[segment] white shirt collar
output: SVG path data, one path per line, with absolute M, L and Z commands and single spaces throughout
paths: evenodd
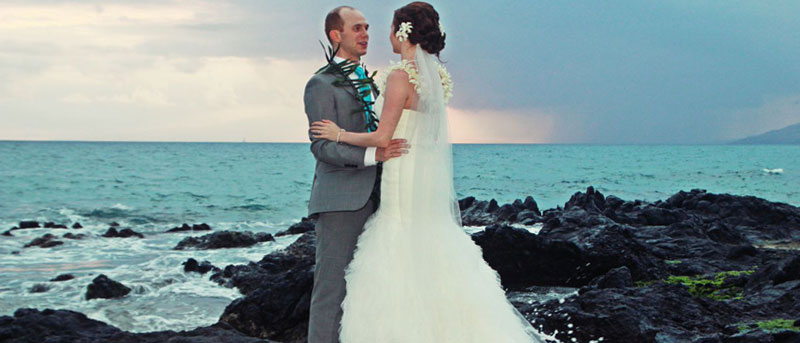
M 334 56 L 333 59 L 334 62 L 339 63 L 340 63 L 345 60 L 345 59 L 339 56 Z

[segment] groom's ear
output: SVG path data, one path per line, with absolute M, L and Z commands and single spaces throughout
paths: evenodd
M 342 32 L 338 30 L 334 29 L 329 32 L 329 36 L 332 43 L 341 43 L 342 39 Z

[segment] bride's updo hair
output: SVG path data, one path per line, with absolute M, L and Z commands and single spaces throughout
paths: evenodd
M 429 53 L 439 57 L 439 53 L 445 46 L 445 41 L 446 35 L 440 31 L 439 18 L 439 14 L 429 3 L 417 1 L 395 10 L 392 23 L 394 28 L 393 34 L 396 33 L 402 22 L 410 22 L 412 25 L 412 29 L 408 39 L 410 43 L 417 44 L 423 49 Z

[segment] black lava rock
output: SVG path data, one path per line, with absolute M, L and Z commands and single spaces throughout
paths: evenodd
M 208 261 L 203 261 L 202 263 L 198 263 L 198 261 L 193 258 L 189 258 L 188 260 L 183 263 L 185 272 L 196 272 L 202 274 L 204 274 L 210 271 L 220 271 L 220 269 L 212 264 Z
M 34 284 L 29 290 L 30 293 L 40 293 L 47 292 L 50 288 L 51 287 L 45 284 L 36 283 L 38 284 Z
M 267 338 L 284 342 L 304 342 L 307 334 L 311 292 L 313 285 L 313 275 L 315 259 L 315 248 L 316 236 L 313 230 L 301 236 L 287 248 L 267 255 L 257 262 L 252 262 L 246 265 L 229 265 L 222 271 L 214 274 L 210 279 L 228 287 L 237 287 L 245 296 L 234 301 L 225 310 L 219 320 L 251 336 Z
M 20 229 L 39 228 L 40 226 L 39 222 L 35 221 L 23 221 L 19 222 L 19 227 Z
M 633 287 L 633 283 L 632 278 L 630 271 L 627 267 L 624 266 L 613 269 L 604 275 L 597 278 L 589 284 L 595 286 L 600 289 L 609 288 L 618 288 Z
M 296 223 L 291 226 L 286 230 L 279 232 L 274 236 L 278 237 L 288 235 L 300 234 L 315 230 L 316 220 L 311 218 L 303 217 L 300 222 Z
M 136 232 L 129 228 L 126 228 L 119 231 L 113 227 L 111 227 L 101 236 L 109 238 L 122 238 L 133 237 L 144 238 L 143 234 Z
M 166 342 L 183 343 L 210 343 L 214 342 L 235 343 L 270 343 L 270 341 L 247 336 L 241 333 L 224 323 L 219 323 L 186 331 L 175 332 L 170 330 L 139 333 L 126 332 L 103 322 L 91 319 L 78 312 L 67 310 L 21 308 L 16 310 L 12 316 L 0 316 L 0 341 L 9 343 L 72 342 L 88 343 L 93 342 L 142 343 L 162 343 Z
M 54 282 L 64 281 L 74 279 L 74 276 L 71 274 L 61 274 L 54 278 L 49 280 L 49 281 Z
M 67 226 L 62 224 L 56 224 L 52 222 L 47 222 L 44 224 L 44 228 L 52 228 L 63 229 L 67 229 Z
M 179 227 L 175 227 L 168 230 L 165 232 L 176 232 L 199 231 L 209 231 L 212 229 L 211 228 L 208 224 L 204 223 L 200 224 L 194 224 L 191 226 L 185 223 L 183 225 Z
M 75 235 L 71 233 L 67 233 L 62 236 L 64 238 L 76 240 L 82 239 L 86 237 L 86 235 L 81 233 L 82 234 L 79 234 Z
M 52 247 L 63 244 L 65 242 L 56 240 L 56 236 L 48 233 L 38 238 L 33 239 L 32 241 L 24 245 L 24 248 L 35 246 L 39 246 L 41 248 L 47 248 Z
M 226 248 L 231 248 L 248 247 L 261 242 L 270 241 L 274 241 L 274 237 L 270 234 L 266 233 L 259 233 L 232 231 L 220 231 L 198 237 L 187 237 L 181 240 L 172 250 L 185 250 L 190 248 L 202 250 Z
M 109 278 L 103 274 L 101 274 L 94 279 L 87 287 L 87 291 L 85 297 L 86 300 L 97 298 L 119 298 L 128 294 L 132 289 L 120 283 Z

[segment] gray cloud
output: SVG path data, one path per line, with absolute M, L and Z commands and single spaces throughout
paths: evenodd
M 439 11 L 448 36 L 444 57 L 457 85 L 452 105 L 462 113 L 472 112 L 498 116 L 497 120 L 520 120 L 526 114 L 535 119 L 547 112 L 553 131 L 549 136 L 552 142 L 627 143 L 708 143 L 757 133 L 800 121 L 800 105 L 790 100 L 800 96 L 800 67 L 795 58 L 800 55 L 800 39 L 794 32 L 800 31 L 800 3 L 789 1 L 761 3 L 694 1 L 649 2 L 633 1 L 613 2 L 450 1 L 433 3 Z M 340 3 L 321 1 L 255 1 L 205 2 L 117 1 L 113 5 L 190 7 L 191 17 L 177 15 L 150 21 L 133 17 L 122 23 L 84 27 L 87 39 L 47 41 L 48 33 L 32 27 L 29 40 L 0 35 L 0 82 L 41 71 L 66 56 L 82 56 L 76 64 L 91 62 L 93 54 L 107 63 L 75 67 L 88 75 L 106 72 L 124 73 L 152 66 L 162 57 L 170 60 L 175 72 L 194 73 L 203 68 L 203 58 L 240 57 L 256 61 L 266 58 L 322 62 L 322 21 L 326 12 Z M 351 4 L 364 12 L 371 24 L 370 54 L 364 59 L 368 65 L 380 66 L 397 57 L 391 53 L 387 37 L 392 11 L 406 2 L 383 4 L 357 0 Z M 52 6 L 93 5 L 98 13 L 107 13 L 111 6 L 103 2 L 49 1 Z M 300 84 L 314 71 L 312 67 L 291 82 Z M 102 33 L 121 40 L 111 42 L 94 36 Z M 265 75 L 265 82 L 282 82 Z

